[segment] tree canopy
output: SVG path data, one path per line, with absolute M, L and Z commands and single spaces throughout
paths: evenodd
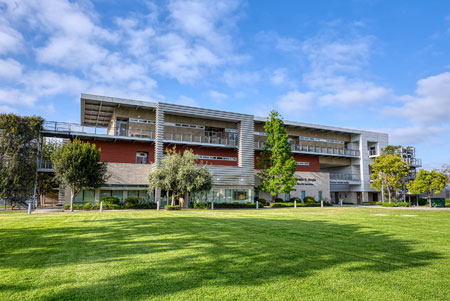
M 195 156 L 192 150 L 185 150 L 182 155 L 177 152 L 175 148 L 168 150 L 166 156 L 162 161 L 161 166 L 152 171 L 149 175 L 149 184 L 150 194 L 153 189 L 158 188 L 172 193 L 172 198 L 171 203 L 175 206 L 175 200 L 181 198 L 182 196 L 185 200 L 188 193 L 206 192 L 210 190 L 212 186 L 212 177 L 205 165 L 195 165 Z
M 13 114 L 0 114 L 0 198 L 10 202 L 13 205 L 30 199 L 33 194 L 36 178 L 36 162 L 38 150 L 39 134 L 42 127 L 43 119 L 35 116 L 31 117 L 24 117 Z
M 388 192 L 389 203 L 391 203 L 393 193 L 402 187 L 403 182 L 403 178 L 408 175 L 409 167 L 407 163 L 403 161 L 401 157 L 398 155 L 384 153 L 374 159 L 374 163 L 370 165 L 372 169 L 371 178 L 372 182 L 371 187 L 380 192 L 384 187 Z
M 267 134 L 267 139 L 264 143 L 261 155 L 258 159 L 259 170 L 258 175 L 261 180 L 261 184 L 259 188 L 263 191 L 268 192 L 272 195 L 272 199 L 275 199 L 278 194 L 283 193 L 289 193 L 294 190 L 293 188 L 296 184 L 297 180 L 294 175 L 296 168 L 296 163 L 291 153 L 291 146 L 288 140 L 288 136 L 282 117 L 275 111 L 271 111 L 265 123 L 264 129 Z
M 73 202 L 75 195 L 83 189 L 94 189 L 99 187 L 105 183 L 107 179 L 106 171 L 107 167 L 107 162 L 100 162 L 100 155 L 101 149 L 97 150 L 95 144 L 91 144 L 88 142 L 83 142 L 78 139 L 74 139 L 73 141 L 69 141 L 66 145 L 62 145 L 56 148 L 56 149 L 51 156 L 56 177 L 63 183 L 67 185 L 71 188 L 71 195 L 70 210 L 73 211 Z
M 417 175 L 414 181 L 408 185 L 408 187 L 411 193 L 416 194 L 426 193 L 429 203 L 429 207 L 431 207 L 431 197 L 432 193 L 440 193 L 443 188 L 444 190 L 447 178 L 447 176 L 437 171 L 429 171 L 422 169 Z
M 54 191 L 59 185 L 59 180 L 54 173 L 50 172 L 42 172 L 38 174 L 38 190 L 40 196 L 43 196 L 48 192 Z M 59 145 L 58 143 L 52 140 L 46 139 L 42 139 L 40 160 L 43 162 L 51 162 L 51 157 L 53 153 Z

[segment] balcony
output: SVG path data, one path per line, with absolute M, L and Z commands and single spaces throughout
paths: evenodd
M 406 161 L 405 162 L 411 167 L 421 167 L 422 165 L 422 163 L 421 159 L 415 158 L 408 158 L 404 160 Z
M 355 174 L 340 174 L 330 173 L 330 183 L 335 184 L 354 184 L 358 185 L 361 183 L 360 176 L 361 175 Z
M 233 147 L 238 147 L 238 141 L 225 138 L 215 137 L 209 137 L 200 135 L 186 134 L 182 134 L 166 132 L 164 135 L 164 142 L 174 143 L 183 142 L 187 144 L 206 144 L 218 146 Z
M 107 128 L 91 126 L 84 126 L 79 124 L 62 122 L 45 121 L 43 125 L 43 132 L 48 133 L 55 134 L 62 137 L 78 136 L 95 137 L 103 137 L 114 138 L 123 137 L 145 139 L 154 139 L 154 131 L 146 131 L 141 129 L 137 129 L 129 128 L 118 133 L 116 130 L 116 135 L 111 135 L 107 133 Z
M 320 146 L 291 144 L 292 152 L 297 153 L 304 153 L 322 155 L 336 156 L 345 157 L 356 157 L 356 158 L 360 156 L 360 151 L 358 150 L 340 148 L 320 147 Z M 262 149 L 264 142 L 260 141 L 255 141 L 255 149 Z

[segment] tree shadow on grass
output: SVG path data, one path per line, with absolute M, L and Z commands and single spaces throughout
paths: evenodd
M 423 266 L 440 257 L 438 253 L 427 251 L 421 252 L 414 250 L 413 242 L 398 239 L 384 233 L 353 225 L 334 224 L 322 221 L 309 221 L 289 219 L 269 219 L 257 217 L 155 216 L 143 218 L 137 216 L 75 221 L 77 226 L 59 226 L 43 228 L 3 229 L 0 233 L 0 267 L 9 270 L 28 269 L 32 271 L 49 268 L 71 269 L 76 265 L 93 265 L 93 270 L 87 273 L 104 273 L 96 283 L 76 278 L 50 279 L 41 283 L 41 288 L 53 286 L 55 294 L 43 295 L 42 299 L 139 299 L 166 296 L 204 286 L 259 285 L 280 277 L 288 277 L 292 279 L 301 279 L 323 269 L 341 265 L 350 272 L 359 270 L 379 272 L 386 272 Z M 0 291 L 27 291 L 30 287 L 11 284 L 0 285 Z M 119 270 L 107 272 L 111 266 Z

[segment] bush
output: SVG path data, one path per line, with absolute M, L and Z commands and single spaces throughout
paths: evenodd
M 292 207 L 294 207 L 294 203 L 290 202 L 283 202 L 281 203 L 274 203 L 270 204 L 270 207 L 273 208 Z M 322 205 L 319 203 L 297 203 L 297 207 L 319 207 Z M 331 204 L 327 203 L 324 202 L 324 206 L 331 206 Z
M 260 207 L 262 203 L 264 207 L 267 203 L 267 201 L 266 200 L 262 198 L 258 198 L 258 200 L 260 204 Z
M 233 202 L 229 203 L 214 203 L 214 208 L 219 208 L 217 209 L 224 208 L 256 208 L 256 203 L 252 203 L 248 202 L 244 203 L 236 202 Z
M 123 205 L 117 204 L 104 203 L 103 205 L 103 209 L 107 210 L 111 210 L 124 209 L 125 207 Z
M 70 204 L 65 204 L 64 206 L 64 210 L 70 210 Z
M 391 203 L 382 203 L 381 207 L 409 207 L 409 203 L 405 202 L 395 202 Z
M 368 201 L 366 202 L 362 202 L 361 205 L 377 205 L 378 202 Z
M 193 204 L 193 208 L 196 209 L 209 209 L 211 207 L 210 203 L 202 202 L 194 202 Z
M 280 203 L 285 201 L 281 198 L 276 198 L 275 201 L 275 203 Z
M 418 205 L 420 206 L 424 206 L 428 204 L 428 200 L 425 198 L 419 198 L 418 201 Z
M 450 206 L 450 198 L 447 198 L 446 201 L 445 205 L 446 203 L 446 206 Z
M 301 199 L 298 197 L 292 197 L 289 201 L 293 203 L 296 201 L 297 203 L 301 203 Z
M 139 197 L 127 197 L 124 202 L 124 205 L 128 207 L 128 206 L 132 206 L 137 205 L 144 202 L 144 199 Z
M 265 200 L 263 203 L 260 199 L 259 201 L 256 202 L 258 202 L 258 206 L 259 208 L 263 208 L 266 204 Z
M 181 210 L 181 206 L 179 205 L 170 206 L 172 205 L 165 205 L 164 208 L 166 210 Z
M 314 198 L 315 197 L 307 196 L 304 198 L 304 203 L 314 203 L 316 202 Z
M 104 205 L 107 204 L 114 204 L 118 205 L 120 203 L 120 199 L 118 197 L 114 197 L 113 196 L 109 197 L 105 197 L 100 200 L 102 201 Z

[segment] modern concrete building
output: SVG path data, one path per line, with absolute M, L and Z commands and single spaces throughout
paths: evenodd
M 176 146 L 177 150 L 192 149 L 197 156 L 198 163 L 206 163 L 213 176 L 213 190 L 206 196 L 194 196 L 194 200 L 200 198 L 224 202 L 235 201 L 252 201 L 256 195 L 255 186 L 259 183 L 256 174 L 256 160 L 262 148 L 262 144 L 266 137 L 263 129 L 265 118 L 251 115 L 164 103 L 160 102 L 156 103 L 93 95 L 81 94 L 81 124 L 46 121 L 42 135 L 46 137 L 55 137 L 71 139 L 75 137 L 94 143 L 101 149 L 101 161 L 108 161 L 108 172 L 111 176 L 105 186 L 95 191 L 84 191 L 76 197 L 77 202 L 98 201 L 103 197 L 113 195 L 123 199 L 130 196 L 156 197 L 147 195 L 147 178 L 153 167 L 160 164 L 167 149 Z M 284 121 L 292 147 L 292 152 L 297 164 L 295 176 L 298 180 L 295 190 L 288 196 L 278 196 L 283 198 L 312 196 L 316 199 L 322 199 L 336 202 L 340 199 L 349 203 L 357 203 L 380 200 L 380 195 L 370 187 L 369 166 L 382 149 L 388 145 L 388 134 L 291 121 Z M 68 195 L 61 189 L 59 195 L 59 202 L 68 202 Z M 51 172 L 51 166 L 42 161 L 40 172 Z M 260 197 L 270 199 L 268 195 L 259 194 Z M 165 196 L 164 191 L 161 195 L 163 201 Z

